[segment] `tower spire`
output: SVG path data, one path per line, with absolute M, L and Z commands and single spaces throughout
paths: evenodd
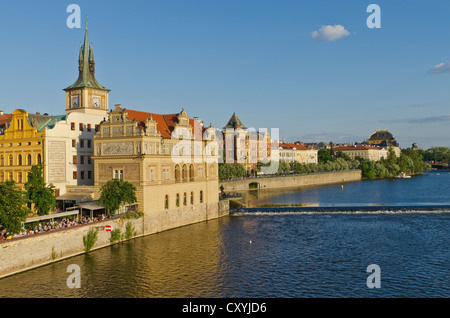
M 103 90 L 109 90 L 103 86 L 98 83 L 95 77 L 95 65 L 93 52 L 93 48 L 89 41 L 88 31 L 87 26 L 87 20 L 85 32 L 84 41 L 80 48 L 79 57 L 79 74 L 78 78 L 76 82 L 63 90 L 67 90 L 73 88 L 77 88 L 88 87 L 95 88 Z

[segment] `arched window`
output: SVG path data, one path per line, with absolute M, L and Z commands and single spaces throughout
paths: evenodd
M 9 165 L 12 166 L 13 164 L 13 157 L 11 154 L 9 157 Z
M 194 165 L 191 164 L 190 166 L 189 173 L 189 177 L 190 181 L 193 181 L 194 177 Z
M 41 164 L 42 162 L 41 156 L 39 153 L 37 156 L 37 164 Z
M 182 174 L 183 180 L 187 180 L 188 176 L 188 170 L 187 165 L 183 165 L 183 169 Z
M 180 180 L 180 167 L 181 166 L 177 165 L 175 167 L 175 180 L 178 181 Z
M 18 156 L 18 165 L 21 166 L 22 164 L 22 156 L 20 153 Z
M 164 208 L 167 209 L 169 208 L 169 196 L 167 195 L 165 195 Z
M 30 154 L 28 154 L 27 157 L 27 165 L 32 165 L 32 158 Z

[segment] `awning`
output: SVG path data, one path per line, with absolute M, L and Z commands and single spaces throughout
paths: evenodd
M 25 222 L 24 223 L 38 222 L 39 221 L 50 219 L 58 218 L 66 216 L 76 215 L 80 214 L 78 210 L 72 210 L 74 211 L 63 212 L 50 214 L 48 215 L 35 217 L 27 218 Z
M 66 193 L 56 198 L 56 200 L 61 201 L 75 201 L 76 203 L 85 202 L 92 202 L 93 200 L 92 195 L 89 193 Z
M 89 210 L 93 211 L 95 210 L 104 209 L 105 207 L 101 205 L 98 205 L 95 201 L 93 202 L 85 202 L 78 204 L 74 207 L 72 208 L 80 208 Z

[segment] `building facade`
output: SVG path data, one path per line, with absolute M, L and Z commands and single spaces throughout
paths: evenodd
M 213 137 L 209 140 L 207 131 L 211 128 L 211 136 L 215 136 L 213 127 L 206 129 L 188 116 L 184 109 L 180 113 L 172 114 L 157 114 L 125 109 L 117 104 L 105 121 L 101 122 L 99 128 L 94 137 L 94 145 L 95 153 L 93 157 L 95 176 L 95 186 L 98 190 L 111 179 L 122 179 L 131 183 L 137 188 L 138 210 L 154 217 L 163 217 L 164 213 L 176 215 L 186 212 L 191 214 L 195 211 L 213 215 L 218 213 L 218 147 Z
M 341 152 L 347 155 L 352 159 L 356 159 L 358 157 L 362 158 L 365 160 L 374 161 L 378 161 L 382 158 L 387 158 L 388 151 L 386 147 L 364 146 L 343 146 L 339 147 L 333 147 L 333 151 L 337 152 Z

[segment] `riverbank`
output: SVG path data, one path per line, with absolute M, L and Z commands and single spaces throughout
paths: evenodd
M 145 214 L 137 218 L 120 218 L 75 226 L 58 230 L 41 233 L 30 236 L 11 239 L 0 242 L 0 278 L 8 276 L 49 264 L 65 259 L 113 245 L 111 241 L 113 230 L 120 231 L 123 235 L 131 230 L 133 234 L 130 239 L 150 235 L 188 225 L 218 218 L 229 215 L 229 200 L 221 200 L 216 207 L 208 207 L 204 203 L 199 209 L 193 210 L 189 207 L 180 208 Z M 97 237 L 92 248 L 87 252 L 83 243 L 84 238 L 92 228 L 97 232 Z

